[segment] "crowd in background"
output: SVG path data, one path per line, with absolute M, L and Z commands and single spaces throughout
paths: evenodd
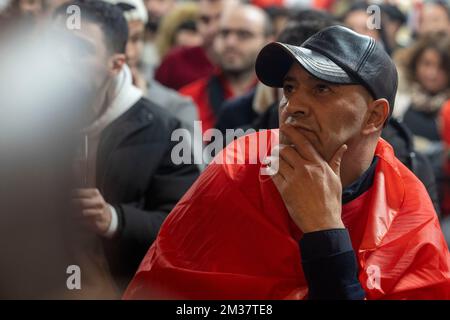
M 163 115 L 153 112 L 143 116 L 165 124 L 147 133 L 160 139 L 152 148 L 132 149 L 137 145 L 146 143 L 145 137 L 138 137 L 139 131 L 131 133 L 117 162 L 121 169 L 112 165 L 92 182 L 102 193 L 108 204 L 115 208 L 120 232 L 126 234 L 112 250 L 121 252 L 113 261 L 134 261 L 127 268 L 117 267 L 107 257 L 110 269 L 126 281 L 118 286 L 122 292 L 155 235 L 161 222 L 203 169 L 204 165 L 182 167 L 170 164 L 166 157 L 170 146 L 170 130 L 184 128 L 194 136 L 195 121 L 201 121 L 202 141 L 192 141 L 193 145 L 211 143 L 209 135 L 214 127 L 224 133 L 229 129 L 246 129 L 264 130 L 278 127 L 278 103 L 281 98 L 280 91 L 266 86 L 259 82 L 254 71 L 255 60 L 259 52 L 266 44 L 275 41 L 298 45 L 320 29 L 333 25 L 345 25 L 359 33 L 371 36 L 381 43 L 397 65 L 400 82 L 392 117 L 382 135 L 393 147 L 398 158 L 417 175 L 427 188 L 441 222 L 442 229 L 450 244 L 450 5 L 449 1 L 405 0 L 366 1 L 348 0 L 201 0 L 195 1 L 173 0 L 103 0 L 122 9 L 128 28 L 125 50 L 126 78 L 142 93 L 129 101 L 127 108 L 138 103 L 155 105 L 165 110 Z M 33 39 L 40 36 L 43 27 L 49 20 L 53 20 L 67 0 L 0 0 L 0 39 L 15 29 L 27 30 Z M 124 111 L 106 122 L 102 128 L 88 127 L 89 144 L 99 145 L 98 157 L 102 156 L 101 143 L 94 136 L 96 131 L 101 132 L 128 111 Z M 96 233 L 107 239 L 114 238 L 114 230 L 97 228 Z M 131 186 L 122 175 L 129 175 L 133 181 L 140 181 L 138 186 Z M 108 187 L 108 183 L 128 190 L 117 192 Z M 145 218 L 148 212 L 158 216 L 157 220 Z M 141 235 L 151 228 L 154 235 L 147 237 Z M 128 131 L 127 124 L 122 124 L 119 130 Z M 169 191 L 177 184 L 178 191 Z M 126 89 L 116 87 L 116 93 Z M 193 158 L 203 156 L 194 152 Z M 148 165 L 156 170 L 144 169 Z M 5 101 L 0 100 L 2 108 Z

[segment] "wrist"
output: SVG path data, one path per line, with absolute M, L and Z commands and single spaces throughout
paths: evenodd
M 300 226 L 299 226 L 303 233 L 309 233 L 313 232 L 329 230 L 334 229 L 345 229 L 345 226 L 340 218 L 339 220 L 325 221 L 312 221 L 308 223 L 304 223 L 301 228 Z
M 110 221 L 109 225 L 107 229 L 103 235 L 107 238 L 112 238 L 116 234 L 118 227 L 118 217 L 117 213 L 115 209 L 112 205 L 108 204 L 107 204 L 109 211 L 108 209 L 110 216 Z

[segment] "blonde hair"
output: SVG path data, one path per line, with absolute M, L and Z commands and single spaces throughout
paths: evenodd
M 175 5 L 174 9 L 170 13 L 165 16 L 161 22 L 156 40 L 156 44 L 159 54 L 161 58 L 165 56 L 170 50 L 173 46 L 175 41 L 175 37 L 179 26 L 188 21 L 196 21 L 198 17 L 199 13 L 199 8 L 197 3 L 193 2 L 183 2 Z

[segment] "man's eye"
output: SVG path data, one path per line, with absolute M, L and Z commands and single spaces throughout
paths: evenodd
M 319 84 L 315 86 L 315 89 L 317 93 L 327 93 L 331 91 L 331 88 L 327 85 L 323 84 Z
M 292 85 L 286 84 L 284 85 L 283 86 L 283 90 L 285 94 L 288 93 L 292 93 L 294 89 Z

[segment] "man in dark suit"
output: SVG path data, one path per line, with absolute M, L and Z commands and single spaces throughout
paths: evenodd
M 106 255 L 107 266 L 120 290 L 124 289 L 136 270 L 148 247 L 156 237 L 160 226 L 170 211 L 198 176 L 198 168 L 193 164 L 185 164 L 175 165 L 171 158 L 171 151 L 176 142 L 171 140 L 172 132 L 180 127 L 180 123 L 164 110 L 143 97 L 142 92 L 132 84 L 131 73 L 125 62 L 125 50 L 128 34 L 127 23 L 121 10 L 116 6 L 97 0 L 90 1 L 76 0 L 65 4 L 56 11 L 55 22 L 65 23 L 67 8 L 72 5 L 78 6 L 82 12 L 80 28 L 68 31 L 75 44 L 68 53 L 93 90 L 95 98 L 90 110 L 91 114 L 89 124 L 83 129 L 84 143 L 83 150 L 84 164 L 81 173 L 83 177 L 83 186 L 73 191 L 73 203 L 81 214 L 84 223 L 102 240 Z

